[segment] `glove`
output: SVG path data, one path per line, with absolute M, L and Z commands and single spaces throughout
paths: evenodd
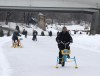
M 60 43 L 62 44 L 66 44 L 65 43 L 61 41 Z
M 61 41 L 57 41 L 59 45 L 60 44 L 63 44 L 64 46 L 65 43 Z
M 57 43 L 60 44 L 62 42 L 59 40 L 57 40 Z
M 65 45 L 69 45 L 70 43 L 71 42 L 67 42 L 66 44 L 65 42 Z

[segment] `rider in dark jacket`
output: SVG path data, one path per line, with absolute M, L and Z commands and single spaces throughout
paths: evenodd
M 67 28 L 65 27 L 63 27 L 62 32 L 60 32 L 56 38 L 57 44 L 58 42 L 58 47 L 60 51 L 59 52 L 59 58 L 62 58 L 63 54 L 62 56 L 61 50 L 67 49 L 70 50 L 70 48 L 69 44 L 73 42 L 73 40 L 71 36 L 67 30 Z M 61 59 L 59 59 L 59 64 L 61 64 Z M 69 54 L 67 57 L 70 58 Z M 66 44 L 66 45 L 65 46 L 65 44 Z
M 12 39 L 15 44 L 16 40 L 18 43 L 18 36 L 21 36 L 16 29 L 13 33 Z
M 32 40 L 35 41 L 36 40 L 37 42 L 37 35 L 39 33 L 35 30 L 33 30 L 33 36 Z

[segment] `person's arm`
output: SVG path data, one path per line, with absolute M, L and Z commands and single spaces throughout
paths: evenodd
M 21 36 L 18 32 L 17 35 L 17 36 Z
M 73 43 L 73 39 L 69 33 L 68 32 L 69 38 L 69 42 L 72 43 Z
M 56 42 L 59 44 L 61 41 L 61 35 L 59 34 L 56 38 Z

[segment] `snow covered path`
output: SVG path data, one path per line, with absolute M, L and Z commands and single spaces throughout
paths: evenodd
M 2 37 L 1 39 L 0 37 L 0 76 L 10 76 L 11 75 L 11 71 L 10 66 L 6 57 L 3 52 L 4 50 L 3 45 L 11 40 L 11 39 L 6 37 Z
M 11 48 L 11 43 L 13 42 L 8 42 L 3 46 L 4 50 L 3 52 L 7 59 L 9 63 L 13 73 L 12 72 L 12 76 L 67 76 L 65 75 L 72 76 L 100 76 L 100 65 L 99 67 L 100 61 L 100 53 L 96 52 L 92 51 L 90 50 L 94 49 L 92 47 L 89 51 L 88 49 L 90 48 L 83 48 L 83 46 L 78 43 L 80 42 L 81 44 L 81 39 L 78 38 L 79 42 L 75 42 L 77 41 L 77 39 L 75 36 L 74 38 L 74 42 L 71 46 L 72 53 L 71 56 L 73 57 L 75 54 L 79 68 L 77 69 L 74 68 L 74 63 L 72 62 L 66 63 L 66 66 L 63 68 L 56 69 L 54 66 L 56 65 L 56 58 L 58 54 L 58 50 L 57 45 L 55 39 L 55 37 L 47 37 L 49 36 L 41 37 L 39 35 L 37 42 L 33 42 L 31 39 L 31 37 L 28 38 L 23 40 L 22 43 L 25 46 L 22 48 Z M 83 40 L 82 42 L 84 42 Z M 84 47 L 86 47 L 85 45 Z

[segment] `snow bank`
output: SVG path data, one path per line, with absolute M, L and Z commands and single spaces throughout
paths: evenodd
M 21 33 L 22 32 L 24 28 L 25 29 L 28 31 L 28 35 L 32 35 L 34 29 L 35 30 L 38 32 L 38 35 L 41 35 L 41 32 L 44 31 L 35 25 L 31 25 L 33 24 L 28 25 L 20 23 L 17 23 L 9 22 L 8 25 L 6 25 L 2 24 L 3 27 L 7 27 L 12 29 L 13 31 L 15 29 L 16 25 L 18 25 L 20 29 Z M 62 27 L 64 27 L 64 25 L 53 24 L 51 25 L 52 24 L 48 25 L 47 24 L 46 31 L 43 32 L 45 33 L 43 34 L 48 35 L 48 32 L 51 31 L 52 31 L 52 35 L 57 35 L 58 30 L 59 31 L 62 31 Z M 85 26 L 75 25 L 65 25 L 69 31 L 70 29 L 72 34 L 75 33 L 71 30 L 84 30 Z M 84 34 L 86 34 L 85 32 Z M 80 34 L 80 31 L 79 32 Z

